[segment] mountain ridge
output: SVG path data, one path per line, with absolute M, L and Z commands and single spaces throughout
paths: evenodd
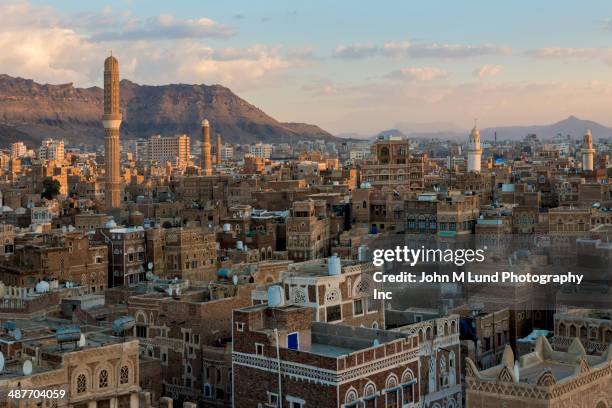
M 523 139 L 527 134 L 534 133 L 541 139 L 549 139 L 557 134 L 570 135 L 575 139 L 580 139 L 586 130 L 591 129 L 594 139 L 612 137 L 612 127 L 608 127 L 592 120 L 581 119 L 573 115 L 571 115 L 565 119 L 546 125 L 523 125 L 488 127 L 480 130 L 482 140 L 490 141 L 495 138 L 495 133 L 497 133 L 497 141 L 510 140 L 514 141 Z M 394 128 L 378 132 L 376 135 L 364 137 L 370 140 L 375 139 L 381 135 L 396 135 L 401 137 L 427 139 L 445 139 L 459 141 L 463 138 L 467 139 L 469 132 L 467 128 L 465 132 L 449 131 L 432 131 L 424 132 L 412 131 L 405 129 Z
M 207 118 L 210 122 L 214 133 L 220 133 L 224 142 L 245 143 L 263 142 L 276 143 L 282 142 L 293 143 L 299 140 L 312 139 L 339 140 L 334 136 L 315 125 L 292 122 L 280 122 L 232 92 L 229 88 L 219 85 L 190 84 L 142 85 L 123 78 L 120 85 L 123 119 L 121 133 L 124 138 L 148 137 L 155 134 L 188 134 L 194 139 L 199 139 L 201 119 Z M 3 136 L 0 143 L 5 144 L 20 140 L 35 144 L 47 137 L 65 138 L 68 143 L 103 144 L 104 134 L 101 119 L 103 108 L 103 89 L 99 87 L 79 88 L 70 83 L 56 84 L 41 84 L 29 79 L 0 74 L 0 132 Z

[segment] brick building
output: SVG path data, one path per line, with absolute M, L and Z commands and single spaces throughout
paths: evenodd
M 410 406 L 420 401 L 418 382 L 418 338 L 395 332 L 312 322 L 312 311 L 310 307 L 257 305 L 234 311 L 233 343 L 234 407 L 258 406 L 300 408 L 309 407 L 389 407 Z

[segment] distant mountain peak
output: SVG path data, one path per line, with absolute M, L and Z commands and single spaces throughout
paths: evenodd
M 250 143 L 255 142 L 296 142 L 301 139 L 318 139 L 337 140 L 334 136 L 314 125 L 298 123 L 282 123 L 235 94 L 228 88 L 221 85 L 188 84 L 142 85 L 123 78 L 120 84 L 124 118 L 121 127 L 122 137 L 128 138 L 147 137 L 154 134 L 188 134 L 195 138 L 200 138 L 200 123 L 203 117 L 209 119 L 215 133 L 220 133 L 224 142 Z M 29 79 L 17 78 L 0 73 L 0 124 L 5 131 L 0 143 L 8 144 L 17 139 L 35 144 L 47 137 L 61 137 L 72 143 L 102 144 L 104 135 L 101 119 L 103 108 L 103 91 L 101 87 L 77 88 L 71 83 L 57 85 L 41 84 Z M 9 132 L 5 130 L 14 128 L 15 132 Z

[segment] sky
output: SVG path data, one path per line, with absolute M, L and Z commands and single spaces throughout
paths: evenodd
M 128 0 L 104 1 L 93 0 L 31 1 L 0 0 L 0 73 L 29 78 L 45 83 L 73 83 L 79 87 L 102 86 L 102 61 L 111 51 L 120 61 L 121 76 L 141 84 L 192 83 L 221 84 L 280 121 L 313 123 L 335 134 L 356 133 L 367 136 L 392 127 L 407 131 L 467 131 L 478 117 L 479 127 L 552 123 L 573 115 L 612 126 L 612 1 L 525 1 L 499 2 L 470 0 L 458 1 L 286 1 Z

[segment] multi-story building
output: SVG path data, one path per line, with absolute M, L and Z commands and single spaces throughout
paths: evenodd
M 285 301 L 294 305 L 307 306 L 313 308 L 313 321 L 323 322 L 361 327 L 385 328 L 384 300 L 374 299 L 373 294 L 374 287 L 380 289 L 380 285 L 371 278 L 375 268 L 371 263 L 343 260 L 333 256 L 326 260 L 318 260 L 289 264 L 286 272 L 281 274 L 281 278 L 278 284 L 283 286 Z M 267 301 L 267 293 L 261 290 L 253 291 L 254 304 Z
M 150 395 L 148 405 L 140 403 L 144 393 L 141 393 L 138 341 L 98 333 L 84 334 L 84 342 L 77 346 L 70 343 L 61 343 L 63 334 L 60 328 L 56 339 L 53 335 L 38 335 L 36 339 L 24 341 L 20 358 L 7 360 L 7 365 L 0 376 L 0 399 L 4 407 L 40 406 L 50 407 L 101 408 L 105 407 L 128 408 L 150 408 Z M 40 391 L 22 398 L 10 397 L 11 391 L 31 389 Z
M 63 161 L 65 157 L 65 149 L 63 140 L 55 140 L 50 138 L 42 141 L 38 153 L 38 158 L 41 160 L 48 160 Z
M 27 149 L 26 145 L 22 142 L 16 142 L 11 144 L 11 152 L 10 157 L 13 159 L 20 158 L 26 155 L 27 151 Z
M 125 286 L 133 285 L 145 280 L 146 269 L 145 268 L 146 259 L 145 252 L 146 245 L 145 240 L 145 231 L 143 227 L 115 227 L 113 228 L 106 228 L 97 230 L 97 238 L 100 243 L 108 246 L 110 269 L 108 287 Z
M 554 351 L 546 338 L 542 336 L 537 339 L 534 352 L 527 354 L 516 360 L 511 348 L 506 346 L 501 363 L 485 370 L 479 370 L 474 362 L 468 359 L 465 366 L 466 406 L 473 408 L 496 408 L 502 406 L 510 408 L 561 407 L 608 408 L 612 403 L 612 350 L 601 356 L 587 355 L 583 347 L 577 339 L 571 344 L 567 352 Z
M 394 311 L 388 310 L 389 319 L 386 327 L 400 325 L 393 331 L 413 335 L 417 335 L 419 340 L 419 393 L 421 397 L 421 406 L 462 407 L 460 343 L 460 321 L 458 315 L 439 316 L 431 319 L 426 319 L 423 314 L 403 311 Z
M 232 336 L 232 310 L 251 305 L 251 285 L 247 284 L 234 285 L 230 282 L 220 282 L 200 287 L 191 287 L 187 281 L 170 281 L 156 280 L 154 286 L 163 287 L 165 291 L 151 290 L 130 296 L 127 302 L 130 315 L 134 316 L 136 322 L 135 333 L 139 340 L 142 354 L 157 359 L 161 364 L 161 381 L 164 394 L 170 396 L 177 401 L 190 401 L 213 407 L 230 407 L 232 399 L 232 366 L 231 362 Z
M 330 242 L 330 221 L 326 209 L 326 202 L 322 200 L 307 200 L 305 201 L 295 201 L 287 218 L 287 249 L 289 259 L 304 261 L 323 257 L 329 254 Z
M 473 233 L 477 219 L 480 213 L 480 201 L 478 195 L 455 194 L 450 194 L 438 201 L 437 210 L 438 234 L 442 236 L 454 236 Z
M 174 166 L 179 167 L 185 167 L 190 161 L 190 138 L 186 135 L 179 135 L 168 137 L 163 137 L 160 135 L 155 135 L 147 139 L 145 147 L 145 160 L 162 164 L 169 162 Z
M 612 311 L 608 310 L 592 309 L 571 309 L 565 312 L 557 312 L 554 316 L 554 333 L 553 344 L 556 350 L 567 351 L 575 338 L 579 339 L 586 351 L 590 354 L 602 355 L 607 351 L 610 344 L 612 344 Z
M 250 145 L 249 150 L 251 155 L 262 158 L 267 159 L 271 157 L 273 149 L 272 145 L 268 144 L 260 143 L 255 143 L 257 144 Z
M 0 256 L 5 256 L 5 257 L 13 255 L 14 251 L 14 238 L 15 234 L 14 230 L 14 226 L 10 224 L 0 224 Z
M 214 233 L 205 231 L 197 228 L 185 228 L 180 227 L 163 230 L 165 234 L 164 239 L 163 248 L 164 270 L 155 272 L 164 277 L 178 277 L 194 281 L 203 280 L 214 280 L 214 276 L 217 266 L 217 246 Z
M 377 188 L 388 186 L 398 189 L 402 188 L 408 190 L 421 191 L 424 187 L 424 176 L 426 156 L 420 155 L 414 156 L 410 154 L 410 142 L 405 139 L 394 137 L 380 137 L 372 146 L 373 159 L 365 161 L 361 166 L 361 178 L 363 182 L 370 183 L 371 186 Z
M 61 282 L 69 282 L 78 283 L 87 288 L 88 291 L 97 292 L 105 290 L 107 286 L 108 262 L 108 254 L 106 245 L 90 242 L 87 234 L 79 231 L 63 232 L 62 231 L 44 235 L 44 241 L 34 240 L 14 247 L 14 256 L 9 263 L 0 264 L 0 280 L 6 284 L 33 288 L 37 283 L 43 280 L 57 280 Z
M 234 155 L 234 150 L 232 146 L 223 145 L 221 148 L 221 160 L 224 161 L 232 160 Z
M 300 408 L 315 407 L 400 407 L 417 406 L 421 400 L 418 381 L 419 364 L 418 359 L 419 346 L 417 336 L 388 331 L 354 327 L 312 321 L 312 308 L 293 305 L 284 305 L 279 298 L 264 304 L 235 310 L 233 320 L 233 375 L 234 389 L 233 404 L 237 407 L 259 406 Z M 282 287 L 271 287 L 272 296 L 282 297 Z

